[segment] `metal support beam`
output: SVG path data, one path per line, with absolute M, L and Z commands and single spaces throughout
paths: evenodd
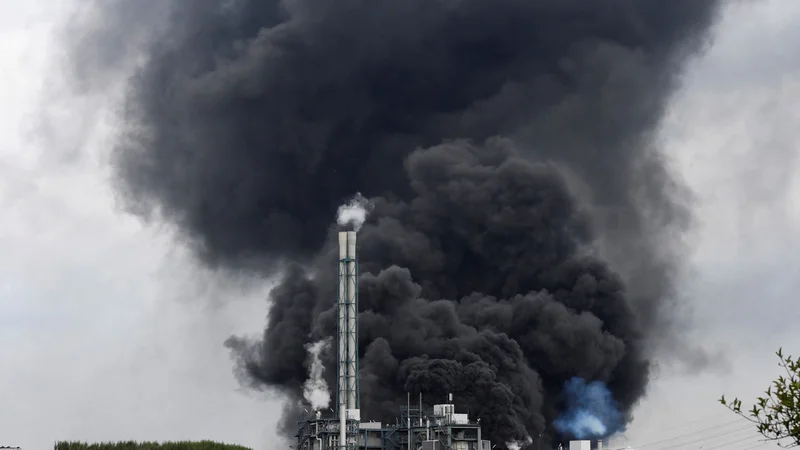
M 337 305 L 338 315 L 338 378 L 337 401 L 340 424 L 340 449 L 346 450 L 350 447 L 354 447 L 357 440 L 360 418 L 360 405 L 358 375 L 358 326 L 357 322 L 358 306 L 358 271 L 356 251 L 356 232 L 339 232 L 338 291 Z

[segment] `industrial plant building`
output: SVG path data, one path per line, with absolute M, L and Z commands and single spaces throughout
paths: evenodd
M 357 232 L 339 232 L 338 291 L 337 308 L 338 314 L 336 406 L 328 413 L 314 412 L 299 424 L 294 450 L 492 450 L 495 446 L 483 436 L 479 420 L 472 420 L 467 414 L 456 412 L 451 393 L 447 403 L 437 404 L 429 409 L 423 408 L 422 397 L 413 399 L 409 396 L 407 406 L 401 409 L 395 422 L 389 424 L 373 421 L 361 421 L 358 374 L 358 265 L 356 251 Z M 559 447 L 565 450 L 603 450 L 603 441 L 573 441 Z

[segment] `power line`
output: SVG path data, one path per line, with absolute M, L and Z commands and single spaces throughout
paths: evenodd
M 742 440 L 739 444 L 738 448 L 735 443 L 730 446 L 726 447 L 726 449 L 735 450 L 741 450 L 756 449 L 763 448 L 763 446 L 767 444 L 764 443 L 756 445 L 753 444 L 759 441 L 752 441 Z
M 779 446 L 778 445 L 777 441 L 769 440 L 767 441 L 762 443 L 756 446 L 749 447 L 742 450 L 751 450 L 761 448 L 765 446 L 770 444 L 774 444 L 775 446 Z
M 713 420 L 717 422 L 721 418 L 719 412 L 714 414 L 710 414 L 700 418 L 675 425 L 663 429 L 660 431 L 666 432 L 670 432 L 676 430 L 680 430 L 688 428 L 693 425 L 704 424 Z M 730 416 L 726 416 L 726 418 Z
M 756 446 L 750 447 L 742 450 L 751 450 L 759 448 L 770 444 L 775 444 L 776 446 L 781 442 L 779 441 L 783 441 L 787 439 L 791 440 L 791 438 L 786 437 L 784 438 L 776 439 L 772 439 L 764 438 L 764 442 Z
M 743 420 L 739 417 L 738 419 L 727 422 L 711 427 L 703 429 L 697 431 L 676 436 L 666 439 L 645 444 L 637 447 L 637 449 L 645 448 L 657 445 L 671 442 L 688 437 L 697 435 L 720 429 L 733 424 L 739 423 Z
M 712 450 L 730 446 L 730 445 L 737 444 L 754 440 L 757 440 L 759 436 L 757 435 L 753 435 L 746 438 L 742 438 L 732 441 L 725 442 L 711 447 L 703 449 L 705 450 Z
M 749 447 L 742 450 L 752 450 L 760 448 L 771 443 L 773 443 L 769 441 L 767 441 L 755 446 Z
M 742 431 L 747 430 L 752 428 L 752 425 L 747 425 L 747 426 L 733 430 L 729 430 L 722 434 L 718 434 L 710 436 L 696 440 L 675 445 L 672 445 L 671 448 L 680 447 L 706 441 Z

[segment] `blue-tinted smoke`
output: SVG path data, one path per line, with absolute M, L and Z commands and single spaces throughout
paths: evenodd
M 575 377 L 565 382 L 563 394 L 567 409 L 554 422 L 555 428 L 561 433 L 575 439 L 593 439 L 604 438 L 622 430 L 623 420 L 617 404 L 605 383 L 598 381 L 588 383 L 583 378 Z

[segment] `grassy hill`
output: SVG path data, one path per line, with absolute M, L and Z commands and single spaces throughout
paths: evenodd
M 79 442 L 57 442 L 54 447 L 54 450 L 253 450 L 246 447 L 209 441 L 187 442 L 166 442 L 162 443 L 152 442 L 130 442 L 87 443 Z

